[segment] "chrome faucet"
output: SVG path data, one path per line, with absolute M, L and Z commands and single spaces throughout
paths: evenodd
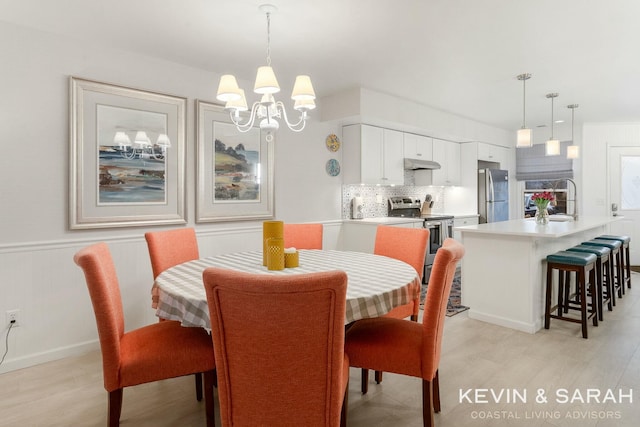
M 577 188 L 576 183 L 572 180 L 574 179 L 566 178 L 567 181 L 572 183 L 574 188 L 574 200 L 573 198 L 574 205 L 574 211 L 572 215 L 571 215 L 575 222 L 576 221 L 578 220 L 578 204 L 577 199 L 578 201 Z

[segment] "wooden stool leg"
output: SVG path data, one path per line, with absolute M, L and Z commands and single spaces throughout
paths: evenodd
M 602 267 L 602 263 L 600 259 L 596 262 L 596 267 L 595 271 L 596 277 L 597 302 L 598 308 L 598 315 L 599 319 L 597 320 L 603 321 L 603 288 Z
M 614 307 L 616 306 L 616 292 L 614 279 L 613 274 L 613 268 L 612 259 L 610 256 L 607 262 L 607 276 L 608 288 L 610 292 L 610 296 L 613 308 Z
M 588 318 L 587 309 L 587 305 L 586 298 L 581 298 L 580 303 L 582 334 L 583 338 L 588 338 L 587 325 L 587 316 Z M 585 284 L 586 282 L 586 278 L 585 269 L 581 269 L 578 274 L 579 278 L 578 279 L 580 289 L 583 295 L 587 294 L 586 293 L 586 288 Z
M 622 298 L 625 293 L 625 286 L 623 277 L 622 273 L 621 256 L 621 251 L 620 249 L 616 255 L 616 275 L 619 286 L 619 297 Z
M 631 274 L 630 265 L 630 247 L 629 243 L 625 248 L 625 262 L 626 276 L 627 286 L 630 290 L 631 286 Z
M 592 298 L 591 299 L 591 303 L 593 310 L 593 326 L 598 326 L 598 320 L 601 315 L 598 304 L 602 305 L 598 301 L 596 286 L 596 268 L 591 268 L 589 275 L 589 284 L 591 291 Z
M 558 278 L 559 282 L 558 295 L 558 315 L 561 316 L 563 311 L 568 314 L 568 303 L 570 296 L 570 282 L 568 273 L 559 270 L 559 274 Z
M 552 278 L 552 272 L 553 268 L 547 263 L 546 285 L 545 306 L 545 314 L 544 325 L 545 329 L 549 329 L 550 325 L 551 303 Z

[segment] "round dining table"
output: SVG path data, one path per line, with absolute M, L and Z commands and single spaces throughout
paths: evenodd
M 365 253 L 333 250 L 299 250 L 299 266 L 282 270 L 269 270 L 263 264 L 263 255 L 261 251 L 233 253 L 208 257 L 179 264 L 164 271 L 155 280 L 153 293 L 157 295 L 156 315 L 161 318 L 180 321 L 183 326 L 210 328 L 210 320 L 202 274 L 206 268 L 216 267 L 258 274 L 287 275 L 342 270 L 347 274 L 348 282 L 347 286 L 345 324 L 361 319 L 382 316 L 397 306 L 409 303 L 420 288 L 420 279 L 414 268 L 407 263 L 384 256 Z

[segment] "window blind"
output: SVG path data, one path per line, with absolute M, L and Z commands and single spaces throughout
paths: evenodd
M 536 144 L 529 148 L 516 148 L 516 178 L 518 181 L 537 180 L 551 180 L 573 178 L 573 159 L 566 159 L 567 146 L 571 145 L 571 141 L 562 141 L 561 146 L 560 155 L 554 156 L 545 156 L 545 144 Z

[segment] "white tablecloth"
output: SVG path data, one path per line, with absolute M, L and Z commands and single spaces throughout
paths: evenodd
M 345 318 L 346 324 L 356 320 L 384 315 L 396 306 L 405 304 L 412 300 L 414 293 L 420 284 L 416 271 L 409 265 L 401 261 L 383 256 L 364 253 L 328 250 L 299 250 L 300 266 L 272 272 L 262 265 L 262 252 L 242 252 L 205 258 L 180 264 L 165 271 L 158 276 L 154 284 L 157 289 L 159 297 L 157 309 L 157 315 L 162 318 L 180 321 L 183 326 L 189 326 L 210 328 L 209 313 L 202 278 L 203 269 L 213 266 L 252 273 L 282 275 L 308 273 L 335 270 L 345 271 L 348 277 L 347 300 Z

